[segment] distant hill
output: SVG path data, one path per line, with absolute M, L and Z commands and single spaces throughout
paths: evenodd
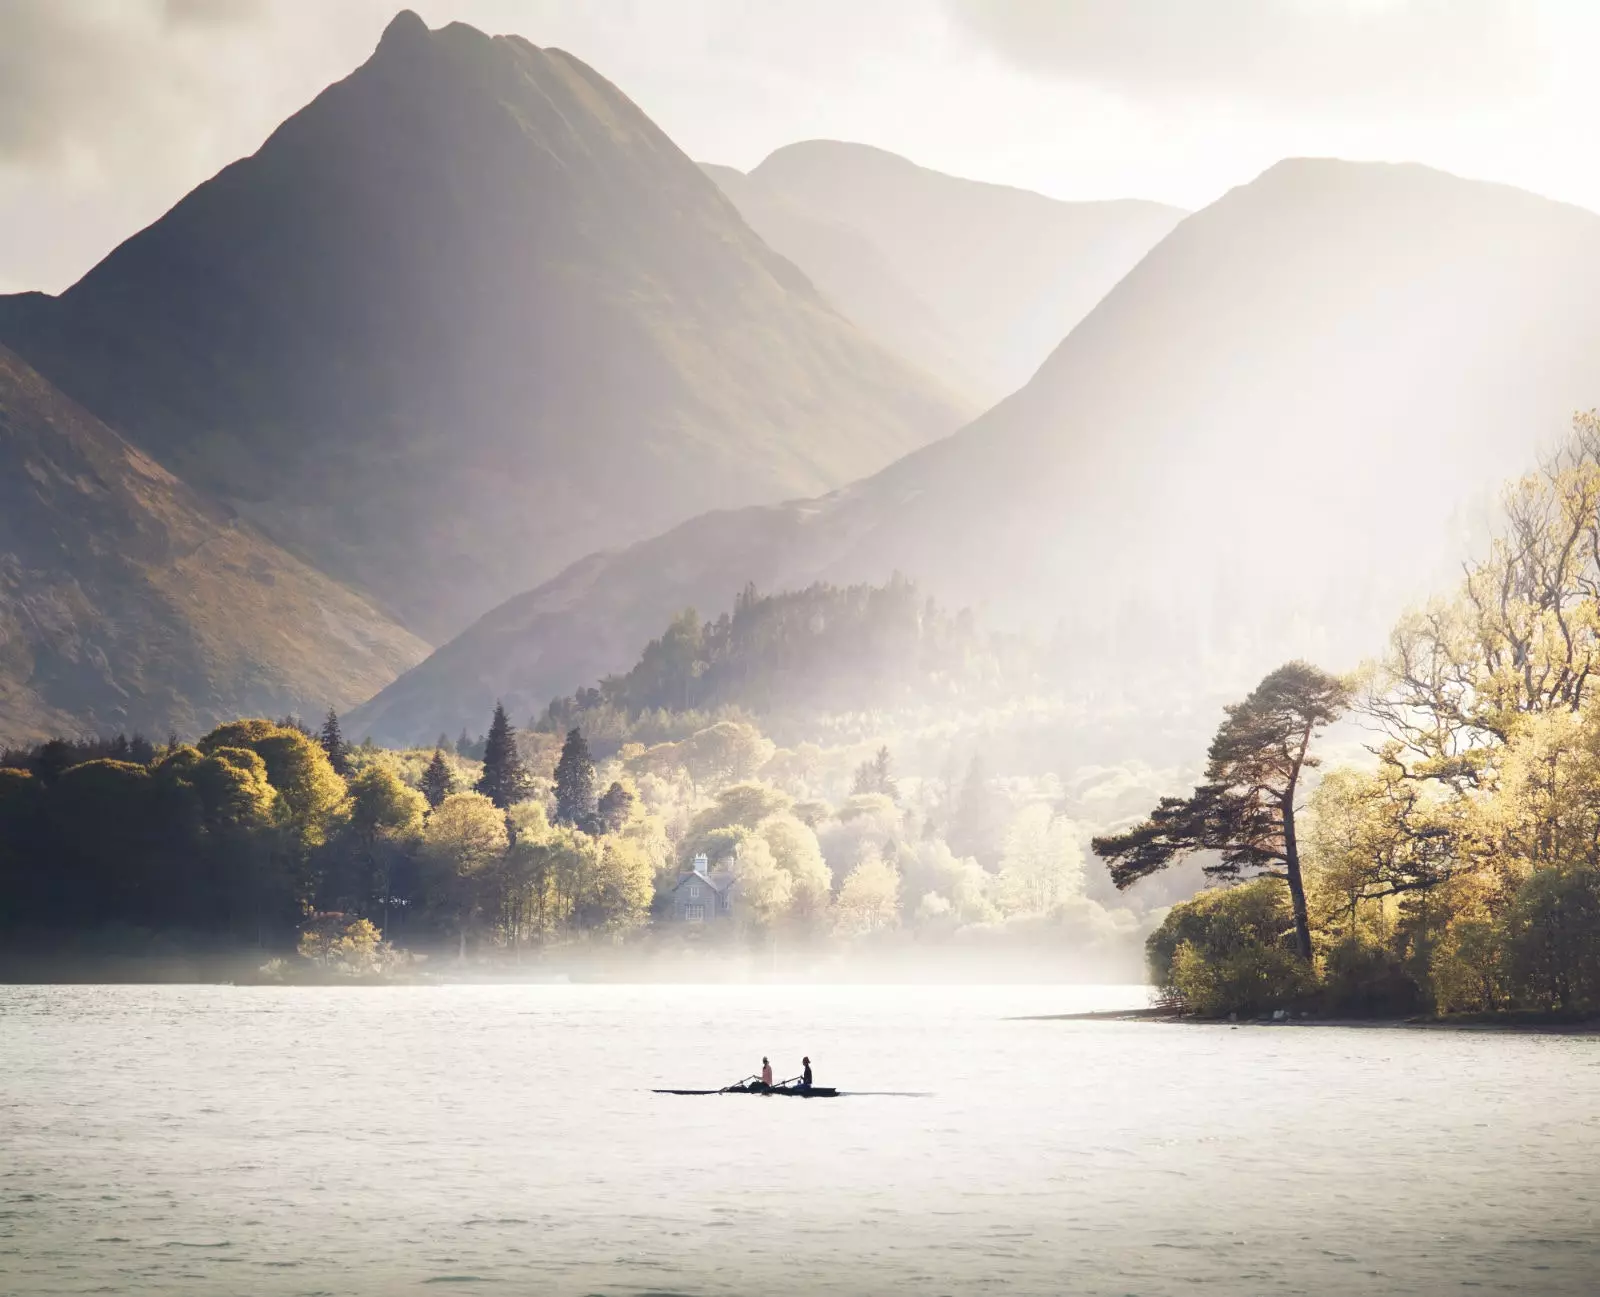
M 605 672 L 623 669 L 679 607 L 719 613 L 748 579 L 770 591 L 826 581 L 880 581 L 899 569 L 951 606 L 973 605 L 991 625 L 1028 624 L 1053 632 L 1067 678 L 1179 705 L 1183 686 L 1236 686 L 1288 656 L 1303 653 L 1338 669 L 1375 650 L 1402 603 L 1448 584 L 1502 478 L 1522 470 L 1567 427 L 1572 410 L 1600 404 L 1600 299 L 1587 288 L 1600 271 L 1600 216 L 1511 189 L 1459 179 L 1420 167 L 1305 160 L 1282 163 L 1181 224 L 1066 338 L 1029 385 L 963 430 L 859 483 L 812 501 L 710 514 L 619 553 L 595 556 L 497 609 L 361 709 L 362 723 L 382 736 L 412 738 L 484 716 L 497 696 L 525 714 Z
M 1139 200 L 1064 202 L 1024 190 L 955 177 L 924 168 L 890 152 L 860 144 L 815 139 L 776 150 L 747 176 L 719 167 L 711 172 L 758 234 L 797 265 L 850 317 L 934 373 L 946 374 L 989 405 L 1023 386 L 1059 342 L 1131 268 L 1185 216 L 1181 209 Z
M 171 726 L 192 735 L 232 716 L 294 712 L 309 716 L 357 701 L 423 656 L 428 648 L 356 596 L 272 545 L 247 525 L 201 498 L 52 387 L 8 350 L 0 347 L 0 745 L 50 736 L 137 729 L 160 741 Z
M 813 212 L 760 179 L 726 166 L 702 164 L 702 169 L 712 178 L 762 240 L 803 270 L 823 295 L 863 330 L 981 405 L 991 404 L 1006 394 L 1003 378 L 968 365 L 962 357 L 969 341 L 960 327 L 946 323 L 937 309 L 907 282 L 872 236 L 825 213 Z
M 56 299 L 33 293 L 0 300 L 0 338 L 60 388 L 197 488 L 227 501 L 308 562 L 367 592 L 411 629 L 435 641 L 598 546 L 645 536 L 707 508 L 813 494 L 857 477 L 956 427 L 972 409 L 845 321 L 790 263 L 766 248 L 702 172 L 617 89 L 571 55 L 454 24 L 433 32 L 409 11 L 395 18 L 369 61 L 282 125 L 256 154 L 225 168 Z

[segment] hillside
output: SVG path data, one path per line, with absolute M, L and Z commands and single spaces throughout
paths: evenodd
M 701 164 L 762 240 L 801 269 L 828 301 L 869 334 L 979 404 L 987 405 L 1007 394 L 1003 378 L 970 369 L 962 357 L 969 341 L 956 325 L 947 324 L 913 284 L 904 281 L 885 250 L 867 234 L 824 213 L 811 211 L 760 179 L 727 166 Z
M 369 61 L 282 125 L 254 155 L 225 168 L 56 299 L 33 293 L 0 300 L 0 338 L 58 386 L 194 487 L 226 501 L 303 559 L 367 593 L 411 629 L 435 641 L 592 549 L 648 535 L 708 508 L 809 495 L 863 475 L 958 425 L 970 409 L 846 322 L 795 268 L 760 242 L 708 178 L 617 89 L 571 55 L 454 24 L 434 32 L 409 11 L 395 18 Z
M 1600 302 L 1583 287 L 1600 268 L 1600 217 L 1524 193 L 1415 167 L 1305 160 L 1282 163 L 1178 226 L 1057 349 L 1031 384 L 960 432 L 851 487 L 809 502 L 710 514 L 622 552 L 592 557 L 493 612 L 362 708 L 362 723 L 378 734 L 412 738 L 484 716 L 498 695 L 524 715 L 605 672 L 622 669 L 679 608 L 718 614 L 748 579 L 769 590 L 908 574 L 950 606 L 975 606 L 991 624 L 1028 624 L 1054 632 L 1066 675 L 1086 688 L 1110 679 L 1127 696 L 1178 698 L 1198 685 L 1234 685 L 1297 653 L 1343 668 L 1376 648 L 1400 605 L 1446 583 L 1497 485 L 1565 431 L 1572 411 L 1600 401 Z
M 927 367 L 947 353 L 958 363 L 953 373 L 989 405 L 1021 387 L 1061 340 L 1129 270 L 1185 216 L 1182 210 L 1146 201 L 1063 202 L 1033 192 L 949 176 L 867 145 L 819 140 L 779 148 L 734 187 L 721 168 L 714 174 L 749 222 L 775 249 L 798 264 L 845 313 Z M 862 276 L 859 256 L 843 255 L 837 241 L 812 237 L 817 225 L 849 232 L 860 246 L 873 250 L 880 268 Z M 882 289 L 884 280 L 905 286 L 915 304 Z M 802 215 L 809 224 L 799 229 L 781 211 Z
M 171 726 L 191 735 L 238 714 L 316 713 L 357 701 L 424 656 L 426 645 L 383 618 L 371 606 L 279 549 L 192 491 L 54 389 L 10 352 L 0 347 L 0 745 L 57 734 L 136 729 L 161 740 Z

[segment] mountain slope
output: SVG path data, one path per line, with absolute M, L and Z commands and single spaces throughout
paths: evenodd
M 869 334 L 928 372 L 937 374 L 956 391 L 970 394 L 975 404 L 989 404 L 1007 394 L 994 374 L 982 378 L 961 359 L 967 343 L 892 265 L 888 254 L 863 231 L 804 207 L 760 179 L 727 166 L 701 165 L 763 241 L 802 270 L 828 301 Z
M 1062 343 L 1029 385 L 963 430 L 850 487 L 813 501 L 708 515 L 618 554 L 596 556 L 493 612 L 361 709 L 374 733 L 410 738 L 484 716 L 496 696 L 529 713 L 558 693 L 625 665 L 684 604 L 714 615 L 748 579 L 769 590 L 817 580 L 881 580 L 899 568 L 951 605 L 981 606 L 990 620 L 1054 630 L 1073 680 L 1109 680 L 1148 697 L 1195 682 L 1234 686 L 1295 653 L 1341 668 L 1374 649 L 1401 604 L 1447 582 L 1497 486 L 1564 432 L 1572 410 L 1600 404 L 1600 299 L 1586 289 L 1600 271 L 1600 217 L 1524 193 L 1415 167 L 1299 160 L 1281 164 L 1183 223 Z
M 172 726 L 191 734 L 239 714 L 317 713 L 357 701 L 423 656 L 427 646 L 383 618 L 370 605 L 288 555 L 201 498 L 60 393 L 6 349 L 0 347 L 0 744 L 62 734 L 128 729 L 163 738 Z
M 188 482 L 229 502 L 306 560 L 368 592 L 412 629 L 436 639 L 600 544 L 643 536 L 707 508 L 812 493 L 847 481 L 958 425 L 967 407 L 844 321 L 793 266 L 762 245 L 712 183 L 616 88 L 571 56 L 456 24 L 434 31 L 402 12 L 367 63 L 282 125 L 255 155 L 227 167 L 56 299 L 34 294 L 0 300 L 0 341 Z
M 1139 260 L 1185 216 L 1179 209 L 1144 201 L 1062 202 L 1033 192 L 944 175 L 867 145 L 819 140 L 784 146 L 765 159 L 730 196 L 771 246 L 797 263 L 849 315 L 893 343 L 920 327 L 917 315 L 900 327 L 884 322 L 896 303 L 875 298 L 872 279 L 850 284 L 850 266 L 835 263 L 829 246 L 794 238 L 764 215 L 777 200 L 814 221 L 850 231 L 879 253 L 885 271 L 924 302 L 979 396 L 991 403 L 1023 386 L 1054 347 Z M 905 350 L 924 365 L 936 359 L 924 350 Z

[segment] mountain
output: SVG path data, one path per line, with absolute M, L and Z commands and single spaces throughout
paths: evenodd
M 979 404 L 990 404 L 1007 394 L 1003 379 L 970 370 L 962 358 L 969 341 L 902 277 L 887 253 L 867 234 L 824 213 L 811 211 L 760 179 L 728 166 L 702 164 L 702 170 L 712 178 L 762 240 L 801 269 L 828 301 L 869 334 Z
M 713 176 L 768 244 L 797 264 L 845 314 L 934 373 L 949 374 L 988 405 L 1023 386 L 1063 337 L 1186 215 L 1179 209 L 1147 201 L 1063 202 L 1030 191 L 948 176 L 871 146 L 818 139 L 779 148 L 745 177 L 718 167 Z
M 414 631 L 436 641 L 597 546 L 648 535 L 707 508 L 813 494 L 857 477 L 958 426 L 972 409 L 842 319 L 795 267 L 762 244 L 710 180 L 616 88 L 572 56 L 455 23 L 434 32 L 409 11 L 394 18 L 370 60 L 283 124 L 255 154 L 224 169 L 55 299 L 34 293 L 0 300 L 0 339 L 55 384 L 197 489 L 226 501 L 301 558 L 367 593 Z
M 747 580 L 768 591 L 827 581 L 880 581 L 899 569 L 951 606 L 975 605 L 991 624 L 1032 625 L 1055 635 L 1068 676 L 1086 688 L 1108 682 L 1151 703 L 1201 681 L 1234 687 L 1296 653 L 1342 668 L 1376 649 L 1402 603 L 1445 585 L 1485 520 L 1496 486 L 1564 432 L 1573 410 L 1600 403 L 1600 301 L 1586 287 L 1600 271 L 1600 216 L 1509 188 L 1467 181 L 1417 166 L 1298 160 L 1282 163 L 1179 225 L 1062 343 L 1027 386 L 961 431 L 852 486 L 811 501 L 709 514 L 619 553 L 593 556 L 492 612 L 361 708 L 362 724 L 381 736 L 410 738 L 480 720 L 498 696 L 523 715 L 606 672 L 623 669 L 677 609 L 721 612 Z
M 159 740 L 173 727 L 192 734 L 240 714 L 314 714 L 360 700 L 425 654 L 428 646 L 382 617 L 369 604 L 277 548 L 226 511 L 204 500 L 55 389 L 13 354 L 0 347 L 0 745 L 58 735 L 138 729 Z

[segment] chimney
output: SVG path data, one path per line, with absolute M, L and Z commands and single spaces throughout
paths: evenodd
M 702 852 L 695 856 L 693 862 L 693 871 L 697 874 L 703 877 L 707 876 L 709 863 L 707 855 Z

